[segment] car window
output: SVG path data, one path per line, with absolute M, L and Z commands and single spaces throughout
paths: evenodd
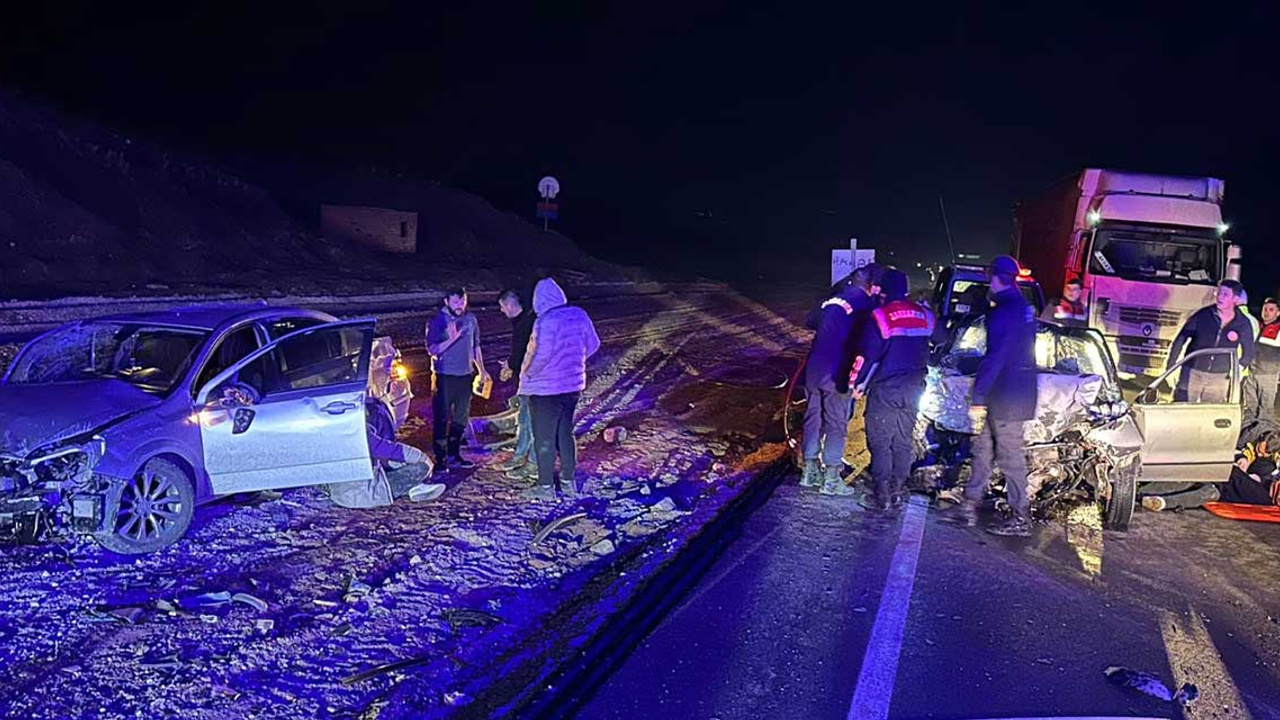
M 15 384 L 33 384 L 108 379 L 123 381 L 149 393 L 165 394 L 186 375 L 198 351 L 207 338 L 207 333 L 190 329 L 128 322 L 92 321 L 62 327 L 32 342 L 15 362 L 9 381 Z
M 363 382 L 359 365 L 365 341 L 363 329 L 356 327 L 322 328 L 282 341 L 268 352 L 241 368 L 232 380 L 251 386 L 263 397 L 284 392 Z
M 220 373 L 260 347 L 255 327 L 251 325 L 235 331 L 223 338 L 210 356 L 192 388 L 195 393 Z
M 276 340 L 298 330 L 325 324 L 324 320 L 308 317 L 289 317 L 278 319 L 266 324 L 269 340 Z

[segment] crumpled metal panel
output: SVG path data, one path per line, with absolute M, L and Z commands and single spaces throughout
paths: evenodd
M 1039 372 L 1037 412 L 1035 419 L 1026 423 L 1026 438 L 1028 442 L 1046 442 L 1052 440 L 1074 424 L 1088 418 L 1088 408 L 1096 402 L 1104 387 L 1103 378 L 1094 375 L 1078 376 Z M 920 404 L 920 413 L 946 430 L 967 434 L 976 433 L 969 412 L 969 396 L 974 378 L 966 375 L 945 375 L 937 368 L 930 368 L 926 389 Z

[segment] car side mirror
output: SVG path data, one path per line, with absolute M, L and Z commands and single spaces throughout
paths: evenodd
M 1143 405 L 1154 405 L 1159 403 L 1160 391 L 1158 387 L 1149 387 L 1141 393 L 1137 400 L 1137 403 Z
M 234 382 L 222 388 L 219 394 L 218 404 L 226 408 L 250 407 L 258 403 L 261 399 L 259 393 L 252 387 L 244 383 Z

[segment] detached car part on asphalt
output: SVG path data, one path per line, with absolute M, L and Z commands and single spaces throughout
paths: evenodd
M 91 534 L 106 547 L 120 553 L 146 553 L 165 547 L 183 536 L 198 504 L 233 493 L 370 479 L 373 473 L 366 436 L 365 400 L 381 401 L 397 424 L 403 422 L 412 393 L 394 347 L 385 337 L 374 340 L 374 319 L 340 322 L 325 313 L 289 308 L 222 306 L 116 316 L 64 325 L 29 342 L 12 362 L 0 384 L 0 535 L 35 540 L 50 532 Z

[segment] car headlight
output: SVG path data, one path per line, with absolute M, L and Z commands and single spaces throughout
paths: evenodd
M 85 482 L 106 452 L 106 440 L 96 435 L 80 443 L 73 443 L 58 447 L 44 448 L 30 456 L 25 463 L 37 481 L 58 483 L 70 481 Z

